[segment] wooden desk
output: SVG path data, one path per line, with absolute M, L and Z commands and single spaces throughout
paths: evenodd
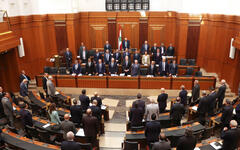
M 198 80 L 199 81 L 200 89 L 203 90 L 208 90 L 211 88 L 209 87 L 214 87 L 215 89 L 216 83 L 216 78 L 212 76 L 207 77 L 209 76 L 206 76 L 202 77 L 194 77 L 194 80 Z
M 182 76 L 180 75 L 186 75 L 186 72 L 187 68 L 193 68 L 194 69 L 193 74 L 194 76 L 196 72 L 199 71 L 200 71 L 200 67 L 198 66 L 192 66 L 182 65 L 178 65 L 178 75 Z
M 57 75 L 57 83 L 56 87 L 77 87 L 76 77 L 71 75 Z
M 171 89 L 171 77 L 140 77 L 140 89 L 159 89 L 163 88 L 167 89 Z
M 107 88 L 107 77 L 105 76 L 99 77 L 101 76 L 80 76 L 78 77 L 77 78 L 77 87 L 82 88 Z
M 170 89 L 180 89 L 180 86 L 183 85 L 184 85 L 187 90 L 191 90 L 193 86 L 193 77 L 173 77 L 172 80 L 172 88 Z
M 138 89 L 139 87 L 139 78 L 137 77 L 119 77 L 121 76 L 113 77 L 109 76 L 108 79 L 108 88 L 123 88 L 134 89 Z

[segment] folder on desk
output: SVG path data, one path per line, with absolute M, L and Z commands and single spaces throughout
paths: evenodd
M 84 131 L 81 127 L 76 134 L 76 136 L 85 136 Z

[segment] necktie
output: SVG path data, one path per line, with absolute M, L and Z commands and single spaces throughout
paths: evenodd
M 127 47 L 127 41 L 125 41 L 125 47 Z
M 147 50 L 147 44 L 145 44 L 145 50 Z
M 83 51 L 83 59 L 85 59 L 85 51 Z
M 101 73 L 102 68 L 102 64 L 99 64 L 99 70 Z
M 111 64 L 112 69 L 114 64 L 112 63 L 111 63 Z
M 107 54 L 107 61 L 109 61 L 109 54 Z

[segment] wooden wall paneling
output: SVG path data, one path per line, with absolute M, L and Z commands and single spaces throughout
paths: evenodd
M 171 89 L 171 77 L 156 77 L 152 78 L 144 77 L 140 77 L 140 89 L 159 89 L 163 88 L 167 89 Z
M 79 76 L 81 77 L 77 77 L 77 84 L 78 88 L 84 87 L 85 88 L 107 88 L 107 78 L 106 76 L 102 77 L 96 76 Z
M 58 53 L 59 55 L 63 55 L 65 51 L 68 46 L 67 32 L 66 25 L 66 21 L 64 20 L 56 20 L 55 23 L 55 29 L 56 37 L 57 47 Z
M 176 46 L 176 30 L 177 26 L 176 24 L 177 20 L 176 15 L 178 13 L 174 12 L 167 12 L 167 19 L 166 24 L 167 22 L 166 27 L 167 27 L 166 29 L 166 33 L 167 33 L 165 37 L 166 37 L 165 41 L 164 43 L 167 48 L 171 42 L 175 48 Z M 176 47 L 175 50 L 176 51 L 177 51 Z
M 51 20 L 49 17 L 48 15 L 47 28 L 47 33 L 49 34 L 47 34 L 49 42 L 48 40 L 48 46 L 47 48 L 49 49 L 46 49 L 46 57 L 50 57 L 56 54 L 58 54 L 58 51 L 56 38 L 55 25 L 54 20 Z
M 141 48 L 141 47 L 144 42 L 144 41 L 148 41 L 148 18 L 139 18 L 139 48 Z
M 117 49 L 118 47 L 118 41 L 117 43 L 118 39 L 118 33 L 116 29 L 117 28 L 116 23 L 116 18 L 108 18 L 108 40 L 113 49 Z
M 216 86 L 216 78 L 214 77 L 194 77 L 194 81 L 197 80 L 199 81 L 200 89 L 203 90 L 208 90 L 212 87 L 215 88 Z
M 178 77 L 176 78 L 172 78 L 172 89 L 180 89 L 180 86 L 183 85 L 184 85 L 187 90 L 191 90 L 193 86 L 193 77 Z
M 58 75 L 57 78 L 57 86 L 60 87 L 72 87 L 76 88 L 77 87 L 76 82 L 76 77 L 74 76 L 69 75 L 71 76 L 68 75 Z
M 108 80 L 108 88 L 121 88 L 134 89 L 138 89 L 139 87 L 139 78 L 137 77 L 110 77 L 109 75 Z
M 89 13 L 87 12 L 82 12 L 78 15 L 80 15 L 80 25 L 81 23 L 80 30 L 80 36 L 81 34 L 80 38 L 80 42 L 83 42 L 87 48 L 87 49 L 91 49 L 90 45 L 89 36 L 89 29 L 88 31 L 89 27 L 89 21 L 88 17 Z

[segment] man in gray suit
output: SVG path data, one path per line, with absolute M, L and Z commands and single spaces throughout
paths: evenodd
M 10 94 L 9 93 L 5 93 L 5 94 L 2 99 L 1 102 L 2 100 L 3 110 L 4 108 L 4 113 L 7 117 L 8 121 L 10 122 L 10 126 L 13 127 L 14 125 L 14 120 L 13 107 L 9 99 L 10 98 Z
M 28 96 L 28 88 L 27 83 L 28 85 L 28 81 L 29 80 L 25 79 L 21 82 L 20 87 L 20 94 L 27 103 L 31 103 L 31 102 Z
M 152 121 L 151 117 L 153 113 L 154 114 L 156 115 L 156 121 L 159 117 L 159 109 L 158 104 L 155 103 L 153 99 L 151 99 L 150 102 L 150 104 L 146 105 L 145 118 L 147 121 Z
M 138 60 L 134 60 L 134 64 L 132 64 L 131 71 L 131 75 L 134 76 L 138 76 L 140 73 L 140 66 L 138 62 Z
M 65 114 L 64 117 L 64 122 L 63 120 L 61 124 L 61 128 L 63 131 L 63 137 L 66 141 L 67 140 L 66 135 L 69 131 L 72 131 L 75 135 L 77 132 L 77 131 L 73 122 L 69 121 L 70 117 L 69 114 Z
M 48 94 L 51 96 L 55 96 L 55 94 L 56 90 L 54 85 L 52 81 L 53 81 L 53 77 L 51 76 L 48 77 L 49 80 L 47 82 L 47 86 Z
M 152 150 L 171 150 L 170 141 L 167 139 L 165 134 L 164 133 L 160 133 L 159 138 L 159 142 L 155 142 L 153 145 Z

